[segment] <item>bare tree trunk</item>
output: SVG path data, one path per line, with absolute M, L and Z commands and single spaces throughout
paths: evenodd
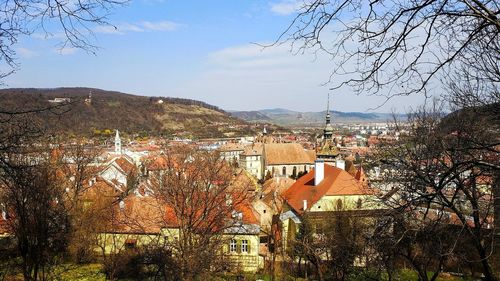
M 494 196 L 494 230 L 493 237 L 494 241 L 493 248 L 493 256 L 492 260 L 495 267 L 493 268 L 500 268 L 500 171 L 497 171 L 495 175 L 494 182 L 492 187 Z M 499 274 L 497 271 L 492 274 Z
M 489 281 L 495 281 L 496 279 L 493 273 L 486 251 L 482 245 L 478 245 L 480 246 L 477 246 L 479 254 L 481 259 L 481 263 L 483 267 L 483 273 L 485 277 L 484 280 Z

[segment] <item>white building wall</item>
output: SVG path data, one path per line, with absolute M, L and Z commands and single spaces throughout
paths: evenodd
M 309 172 L 314 166 L 314 164 L 294 164 L 292 165 L 267 165 L 265 168 L 265 173 L 266 175 L 268 171 L 273 177 L 280 176 L 285 176 L 289 177 L 293 174 L 294 166 L 296 169 L 296 173 L 303 172 Z M 285 173 L 282 172 L 285 167 Z

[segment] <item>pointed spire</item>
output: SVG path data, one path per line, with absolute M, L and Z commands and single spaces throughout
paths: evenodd
M 330 96 L 330 92 L 328 92 L 327 101 L 327 116 L 329 113 L 329 104 Z
M 331 139 L 333 134 L 333 128 L 331 125 L 331 121 L 329 107 L 330 93 L 328 93 L 327 105 L 326 118 L 326 125 L 324 129 L 324 136 L 323 134 L 324 139 Z
M 115 153 L 120 154 L 122 154 L 121 139 L 119 135 L 119 131 L 117 130 L 116 129 L 115 140 Z

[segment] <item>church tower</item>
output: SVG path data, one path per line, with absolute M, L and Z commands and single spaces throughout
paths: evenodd
M 327 105 L 326 118 L 326 123 L 325 127 L 323 131 L 323 140 L 332 139 L 333 133 L 333 128 L 331 124 L 331 118 L 329 110 L 329 104 L 330 94 L 328 93 Z
M 336 145 L 333 140 L 333 128 L 331 124 L 331 117 L 329 109 L 329 100 L 330 96 L 328 93 L 327 105 L 326 118 L 326 124 L 324 129 L 322 138 L 318 142 L 316 151 L 317 159 L 323 160 L 326 163 L 330 163 L 335 166 L 335 158 L 339 155 L 338 150 Z
M 116 129 L 115 142 L 115 147 L 114 147 L 116 155 L 117 154 L 122 154 L 122 152 L 121 139 L 119 135 L 119 131 L 117 130 Z

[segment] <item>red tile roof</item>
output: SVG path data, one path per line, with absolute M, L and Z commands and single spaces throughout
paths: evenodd
M 307 200 L 308 206 L 312 206 L 324 196 L 328 195 L 332 196 L 355 195 L 367 195 L 375 193 L 372 190 L 365 187 L 346 171 L 339 168 L 324 164 L 325 171 L 324 174 L 324 179 L 316 186 L 314 186 L 314 169 L 300 178 L 284 193 L 284 197 L 289 206 L 299 213 L 303 213 L 303 200 Z
M 136 168 L 134 164 L 129 161 L 126 158 L 122 157 L 118 157 L 120 158 L 116 158 L 114 161 L 126 174 L 130 174 L 134 172 L 135 172 Z
M 278 143 L 276 144 L 265 144 L 264 150 L 266 165 L 277 165 L 281 164 L 285 165 L 296 164 L 306 164 L 313 163 L 314 161 L 312 153 L 308 153 L 300 144 L 296 143 Z
M 179 219 L 172 205 L 164 202 L 161 199 L 152 197 L 140 197 L 135 195 L 131 195 L 123 199 L 123 203 L 114 205 L 113 208 L 114 215 L 108 223 L 107 228 L 107 232 L 118 233 L 134 233 L 138 234 L 147 233 L 159 233 L 162 228 L 179 228 Z M 256 213 L 248 202 L 238 202 L 234 207 L 234 211 L 242 213 L 242 222 L 245 224 L 259 224 L 259 220 Z M 204 211 L 200 209 L 200 214 L 195 210 L 192 212 L 199 215 Z M 223 214 L 224 212 L 215 211 L 212 213 Z M 198 227 L 207 227 L 202 225 L 198 225 Z M 228 220 L 230 215 L 228 210 Z
M 362 166 L 361 165 L 356 173 L 355 178 L 358 182 L 359 182 L 364 185 L 366 185 L 368 184 L 368 180 L 365 174 L 364 170 Z

